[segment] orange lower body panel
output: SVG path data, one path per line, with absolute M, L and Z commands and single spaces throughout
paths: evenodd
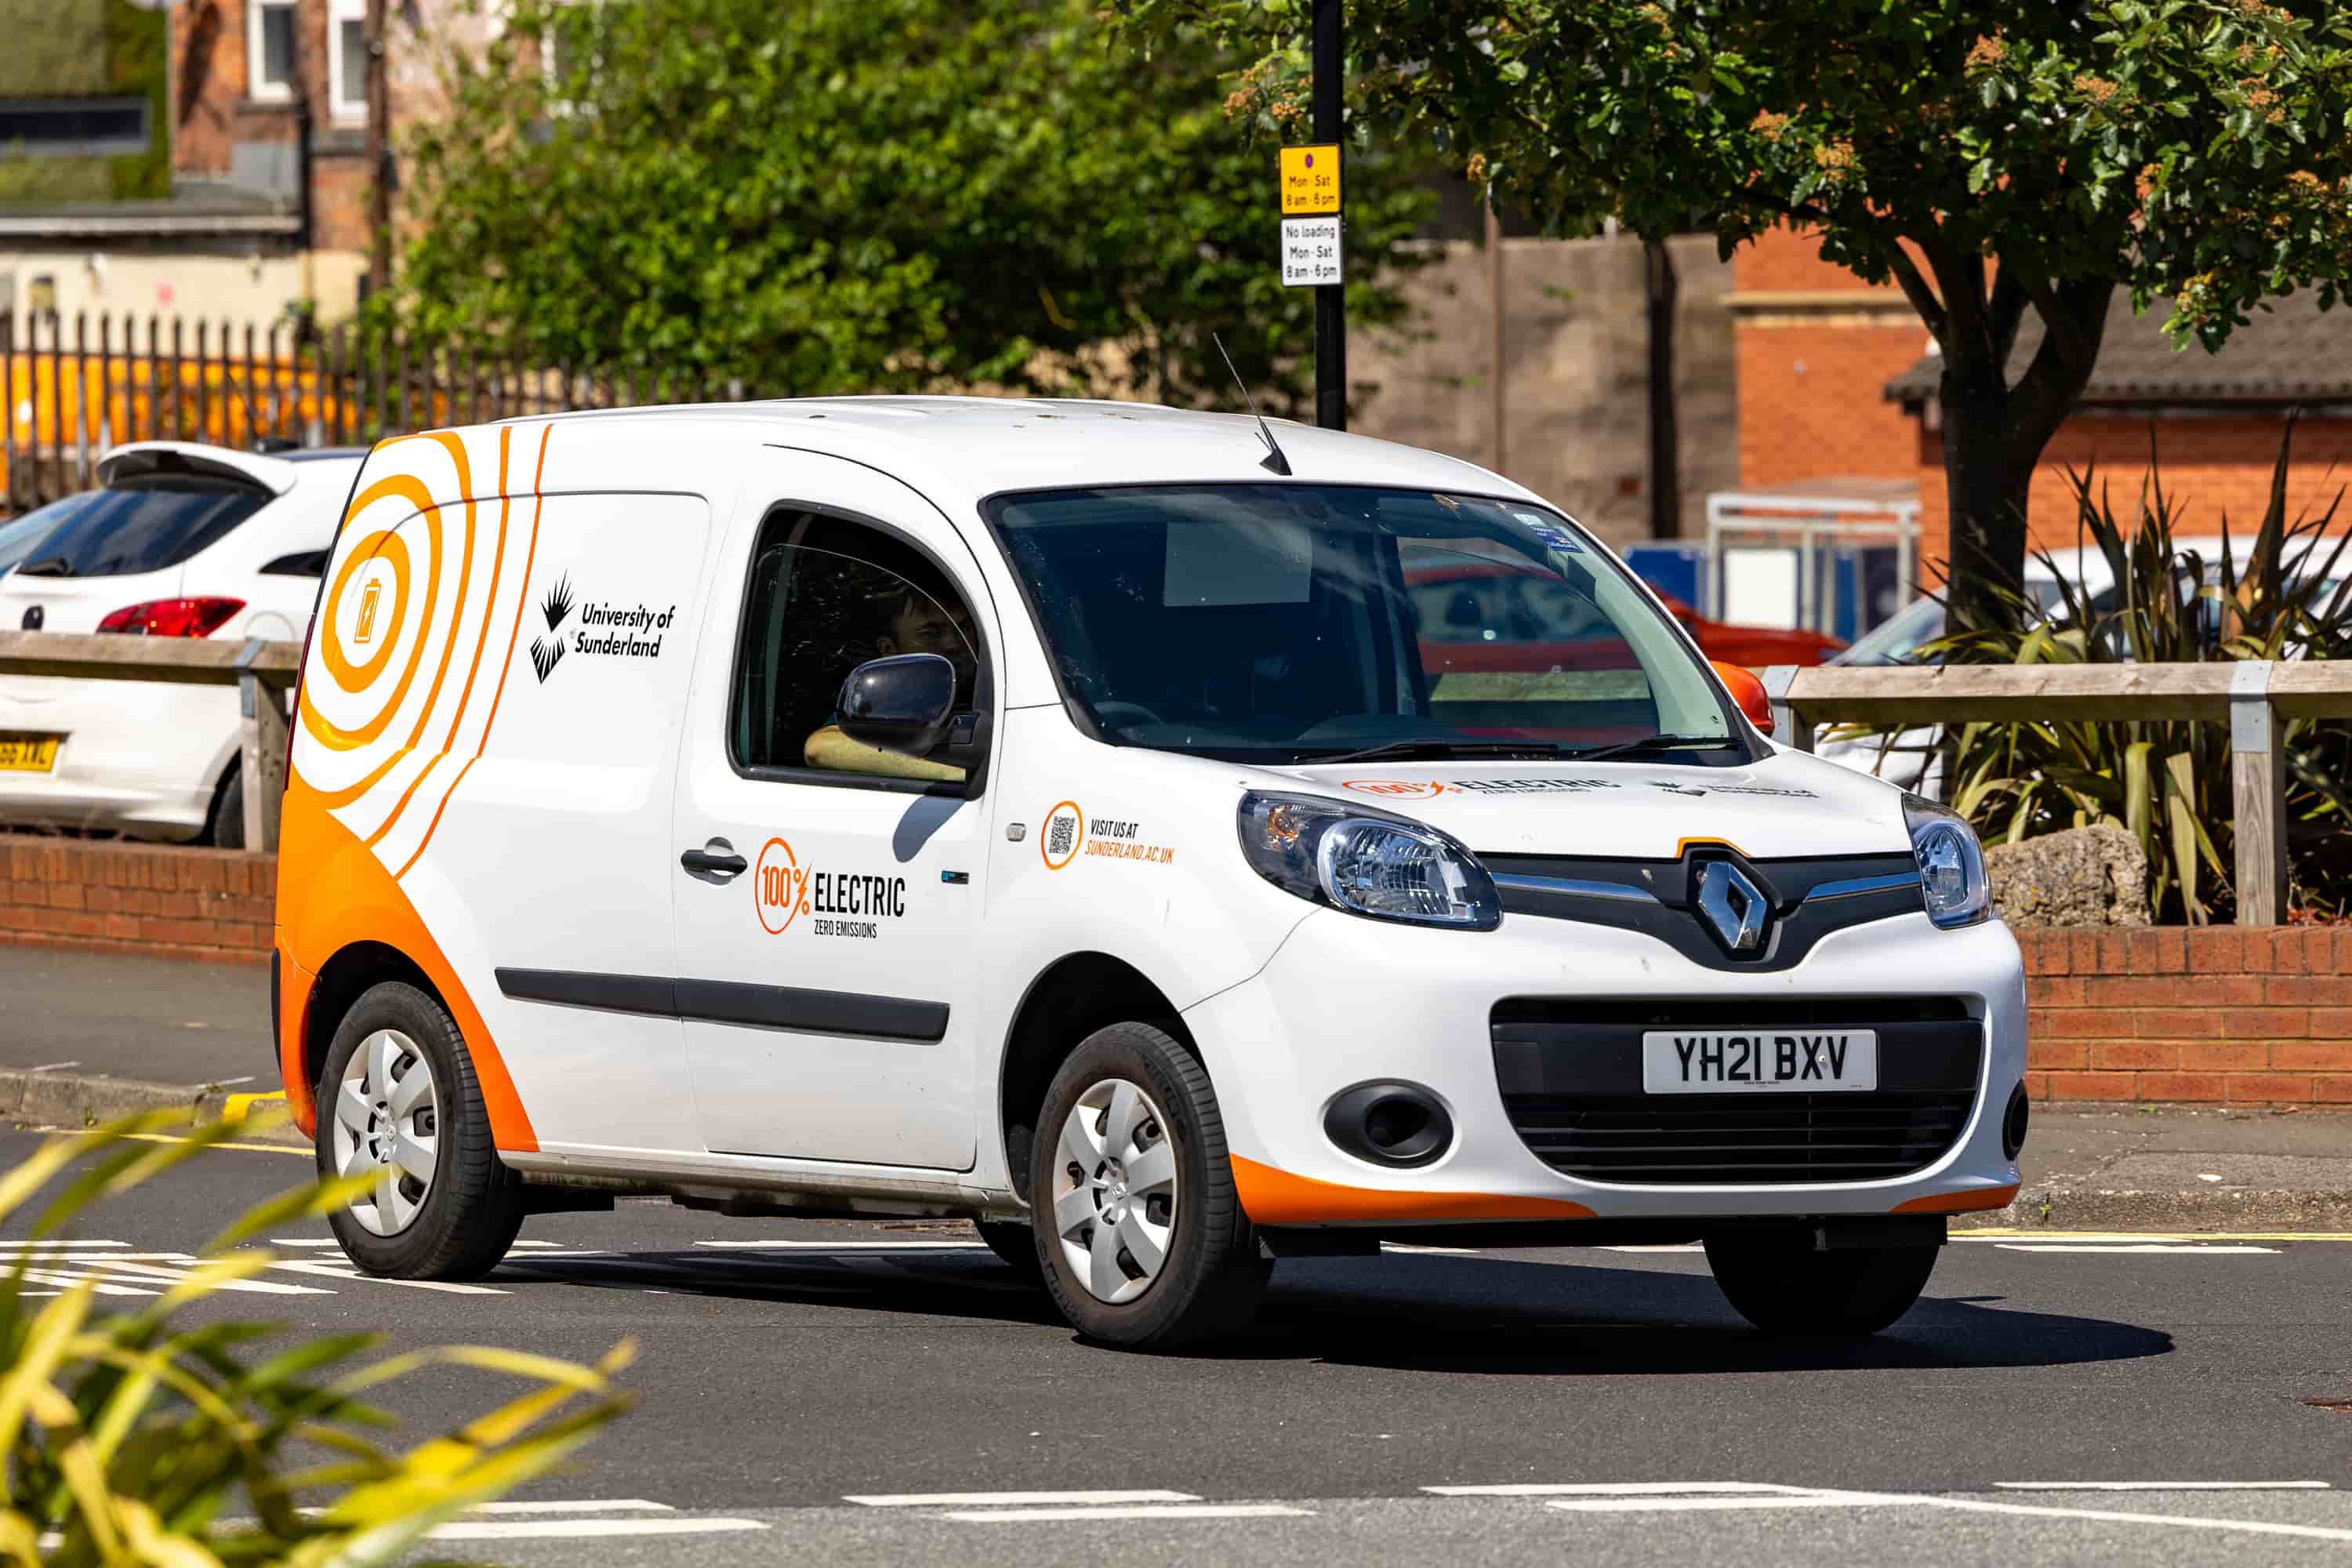
M 1358 1221 L 1421 1222 L 1425 1221 L 1580 1219 L 1594 1217 L 1594 1210 L 1571 1201 L 1466 1193 L 1401 1191 L 1356 1187 L 1297 1175 L 1234 1154 L 1229 1159 L 1242 1207 L 1254 1223 L 1265 1225 L 1309 1224 Z
M 297 1018 L 307 1004 L 311 979 L 333 955 L 358 942 L 390 946 L 422 969 L 439 993 L 465 1039 L 498 1149 L 530 1152 L 538 1149 L 535 1132 L 490 1032 L 454 969 L 400 886 L 370 848 L 330 815 L 315 793 L 298 779 L 289 781 L 282 813 L 279 854 L 278 939 L 286 988 L 281 999 L 281 1017 Z M 292 1035 L 279 1042 L 289 1100 L 306 1131 L 311 1131 L 308 1086 L 296 1087 L 302 1076 L 299 1026 L 280 1025 Z
M 1930 1195 L 1908 1200 L 1895 1206 L 1890 1212 L 1897 1214 L 1957 1213 L 2004 1208 L 2015 1198 L 2020 1189 L 2019 1183 L 2003 1186 Z

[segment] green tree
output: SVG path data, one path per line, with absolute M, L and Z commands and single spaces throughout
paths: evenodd
M 2029 477 L 2094 371 L 2112 297 L 2173 300 L 2167 331 L 2214 350 L 2266 299 L 2309 286 L 2329 305 L 2352 260 L 2352 10 L 2335 0 L 1350 0 L 1348 16 L 1351 100 L 1391 133 L 1431 134 L 1506 201 L 1555 217 L 1612 212 L 1645 237 L 1709 225 L 1726 254 L 1777 224 L 1818 235 L 1823 256 L 1874 283 L 1898 283 L 1942 349 L 1941 407 L 1956 607 L 1969 624 L 1998 625 L 2016 602 L 1997 591 L 2022 576 Z M 1236 109 L 1294 111 L 1307 64 L 1301 48 L 1312 0 L 1137 0 L 1127 26 L 1150 41 L 1202 25 L 1251 59 Z M 2012 377 L 2007 363 L 2029 307 L 2046 326 L 2039 350 Z
M 1279 285 L 1274 142 L 1226 118 L 1219 79 L 1232 61 L 1202 38 L 1179 38 L 1139 59 L 1102 35 L 1089 0 L 641 0 L 584 7 L 526 0 L 488 56 L 448 63 L 452 113 L 407 138 L 410 217 L 396 308 L 409 326 L 554 362 L 743 384 L 760 395 L 998 387 L 1024 391 L 1152 390 L 1170 402 L 1234 403 L 1231 382 L 1209 341 L 1214 330 L 1275 408 L 1300 408 L 1310 376 L 1311 296 Z M 1368 325 L 1402 320 L 1390 253 L 1420 220 L 1428 200 L 1399 166 L 1368 160 L 1352 202 L 1349 307 Z

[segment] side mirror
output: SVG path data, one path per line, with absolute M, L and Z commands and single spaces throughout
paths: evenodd
M 1745 667 L 1711 660 L 1711 668 L 1725 685 L 1739 709 L 1759 731 L 1769 737 L 1774 731 L 1775 722 L 1769 697 L 1760 679 Z
M 952 719 L 957 683 L 954 666 L 940 655 L 925 653 L 885 657 L 858 665 L 845 681 L 836 703 L 836 721 L 843 732 L 856 742 L 879 750 L 914 756 L 929 755 L 947 738 Z

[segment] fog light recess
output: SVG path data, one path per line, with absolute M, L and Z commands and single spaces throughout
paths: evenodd
M 2013 1090 L 2005 1113 L 2002 1127 L 2002 1140 L 2005 1156 L 2012 1161 L 2016 1158 L 2026 1142 L 2030 1117 L 2029 1098 L 2021 1082 Z
M 1341 1092 L 1328 1104 L 1323 1122 L 1328 1137 L 1344 1152 L 1371 1163 L 1405 1168 L 1425 1165 L 1440 1158 L 1451 1145 L 1454 1134 L 1450 1116 L 1433 1092 L 1414 1084 L 1385 1080 L 1360 1084 Z

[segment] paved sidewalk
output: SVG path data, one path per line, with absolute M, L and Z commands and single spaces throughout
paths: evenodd
M 150 1104 L 190 1105 L 200 1118 L 225 1102 L 226 1094 L 278 1088 L 268 1031 L 266 969 L 0 947 L 0 1112 L 79 1121 Z M 2135 1107 L 2036 1106 L 2023 1158 L 2021 1196 L 2007 1211 L 1962 1217 L 1961 1225 L 2043 1226 L 2066 1229 L 2352 1230 L 2352 1115 Z M 59 1105 L 87 1110 L 87 1116 L 60 1115 Z

